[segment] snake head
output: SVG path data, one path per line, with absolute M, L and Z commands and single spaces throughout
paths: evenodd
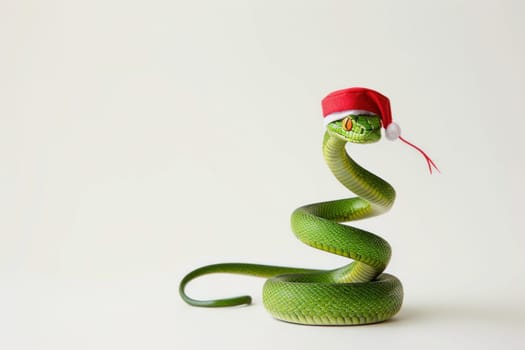
M 366 144 L 367 143 L 371 143 L 379 141 L 381 137 L 381 120 L 379 116 L 373 115 L 354 115 L 350 114 L 340 120 L 337 120 L 328 124 L 327 127 L 328 132 L 342 139 L 347 142 Z

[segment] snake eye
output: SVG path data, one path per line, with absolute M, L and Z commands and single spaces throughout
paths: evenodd
M 345 117 L 342 122 L 342 126 L 345 131 L 351 131 L 351 130 L 353 126 L 352 119 L 348 117 Z

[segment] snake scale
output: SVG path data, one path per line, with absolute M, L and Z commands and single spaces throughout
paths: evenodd
M 194 300 L 185 293 L 187 283 L 200 276 L 212 273 L 233 273 L 267 278 L 263 288 L 263 304 L 273 317 L 288 322 L 313 325 L 350 325 L 376 323 L 389 319 L 400 310 L 403 299 L 403 288 L 399 279 L 392 275 L 383 273 L 391 257 L 391 247 L 384 239 L 370 232 L 341 223 L 372 217 L 383 213 L 391 208 L 395 199 L 395 191 L 390 184 L 357 164 L 346 152 L 347 143 L 367 144 L 380 140 L 383 120 L 378 115 L 358 112 L 327 122 L 322 148 L 325 161 L 337 180 L 349 190 L 355 193 L 357 197 L 305 205 L 295 210 L 291 216 L 291 228 L 299 240 L 312 247 L 335 254 L 353 259 L 349 264 L 333 270 L 321 270 L 242 263 L 227 263 L 204 266 L 189 273 L 181 280 L 179 292 L 184 301 L 193 306 L 218 307 L 248 304 L 252 301 L 249 295 L 217 300 Z M 435 166 L 421 150 L 414 146 L 427 157 L 427 162 Z

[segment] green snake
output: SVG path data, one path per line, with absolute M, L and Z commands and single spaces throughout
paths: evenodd
M 400 310 L 403 298 L 403 286 L 397 277 L 383 272 L 391 257 L 391 246 L 382 238 L 373 233 L 341 223 L 366 218 L 381 214 L 390 209 L 395 199 L 395 192 L 392 186 L 356 163 L 347 153 L 345 147 L 347 143 L 365 144 L 378 141 L 381 137 L 381 118 L 376 115 L 349 115 L 343 119 L 329 123 L 326 127 L 323 143 L 323 155 L 328 166 L 339 182 L 359 197 L 350 198 L 305 205 L 295 210 L 291 216 L 291 227 L 296 236 L 303 242 L 315 248 L 353 259 L 348 265 L 332 270 L 321 270 L 242 263 L 227 263 L 204 266 L 189 273 L 181 281 L 179 291 L 183 300 L 192 306 L 211 307 L 233 306 L 252 303 L 249 295 L 217 300 L 196 300 L 187 296 L 185 289 L 188 282 L 202 275 L 213 273 L 234 273 L 268 278 L 263 286 L 263 304 L 273 317 L 288 322 L 313 325 L 349 325 L 375 323 L 389 319 Z

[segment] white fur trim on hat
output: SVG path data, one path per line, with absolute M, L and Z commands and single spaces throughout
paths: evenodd
M 330 123 L 339 120 L 343 119 L 347 116 L 351 114 L 352 115 L 376 115 L 376 114 L 369 111 L 363 110 L 344 110 L 346 111 L 335 112 L 328 115 L 324 117 L 324 120 L 323 124 L 325 127 Z

